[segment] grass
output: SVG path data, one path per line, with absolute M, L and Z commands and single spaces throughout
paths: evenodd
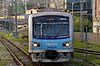
M 100 58 L 99 60 L 95 59 L 92 61 L 94 62 L 99 65 L 100 65 Z
M 28 46 L 25 46 L 24 49 L 27 53 L 28 51 Z
M 0 51 L 5 51 L 6 49 L 5 48 L 0 46 Z
M 86 54 L 74 52 L 74 58 L 76 58 L 86 60 Z M 88 54 L 88 61 L 90 61 L 95 59 L 95 55 L 91 54 Z
M 71 66 L 94 66 L 92 64 L 85 62 L 86 61 L 80 62 L 73 61 L 70 63 L 74 65 Z M 70 66 L 70 65 L 69 64 L 69 66 Z
M 0 62 L 0 66 L 4 66 L 11 60 L 7 59 L 1 59 Z
M 84 42 L 78 41 L 74 41 L 74 47 L 77 48 L 86 48 L 86 43 Z M 92 44 L 88 43 L 88 45 L 87 43 L 88 49 L 94 50 L 98 50 L 99 52 L 100 48 L 100 45 L 98 44 Z
M 87 57 L 88 62 L 94 62 L 99 65 L 100 65 L 100 59 L 97 59 L 95 55 L 91 54 L 92 55 L 88 54 L 88 59 Z M 74 60 L 76 58 L 84 60 L 86 60 L 86 54 L 85 54 L 74 52 Z
M 28 52 L 28 45 L 24 45 L 26 46 L 22 45 L 22 43 L 23 42 L 28 42 L 28 39 L 24 39 L 20 38 L 24 35 L 21 34 L 20 33 L 18 38 L 13 37 L 12 34 L 8 34 L 0 32 L 0 35 L 2 35 L 6 38 L 14 42 L 18 42 L 21 43 L 21 44 L 18 45 L 20 46 L 24 46 L 23 49 Z M 74 47 L 77 48 L 86 48 L 86 43 L 83 43 L 77 40 L 77 42 L 75 39 L 74 43 Z M 91 54 L 93 55 L 88 55 L 88 61 L 92 61 L 100 65 L 100 59 L 97 59 L 95 55 Z M 86 60 L 86 55 L 84 54 L 74 52 L 74 59 L 77 58 L 81 59 Z M 88 49 L 96 50 L 100 50 L 100 45 L 98 44 L 88 44 Z M 83 62 L 85 63 L 81 62 L 83 63 L 72 61 L 75 65 L 76 63 L 76 66 L 77 66 L 78 63 L 78 66 L 87 66 L 85 64 L 87 63 Z M 2 60 L 1 62 L 0 60 L 0 63 L 4 62 L 6 60 Z M 0 50 L 3 50 L 3 48 L 0 48 Z M 3 66 L 2 63 L 0 66 Z M 90 66 L 89 64 L 88 66 Z
M 28 39 L 22 39 L 23 34 L 22 36 L 21 32 L 18 37 L 18 38 L 13 37 L 12 34 L 6 34 L 4 37 L 10 40 L 17 42 L 28 42 Z
M 3 66 L 7 64 L 11 59 L 10 60 L 10 55 L 8 55 L 4 54 L 8 51 L 6 49 L 3 45 L 0 45 L 0 66 Z M 4 53 L 4 52 L 5 52 L 5 53 Z
M 18 37 L 18 38 L 13 37 L 12 34 L 4 33 L 5 32 L 0 32 L 0 36 L 1 35 L 8 39 L 9 40 L 13 41 L 14 43 L 18 42 L 19 44 L 18 43 L 19 48 L 21 46 L 24 48 L 21 48 L 28 52 L 28 45 L 24 45 L 26 46 L 22 45 L 23 42 L 28 42 L 28 39 L 24 38 L 26 39 L 22 39 L 23 34 L 22 36 L 21 32 Z M 11 59 L 0 59 L 0 66 L 3 66 L 7 64 L 10 60 Z M 1 52 L 6 50 L 4 47 L 0 46 L 0 50 Z
M 13 37 L 13 35 L 12 34 L 8 34 L 1 32 L 0 31 L 0 35 L 2 35 L 9 40 L 13 41 L 15 43 L 20 43 L 18 45 L 19 47 L 23 46 L 23 48 L 21 48 L 28 52 L 28 44 L 24 46 L 22 43 L 25 42 L 23 43 L 28 42 L 28 39 L 26 38 L 23 39 L 22 37 L 24 35 L 20 33 L 19 34 L 18 38 Z
M 79 41 L 74 41 L 74 47 L 77 48 L 84 48 L 85 46 L 85 44 Z
M 1 35 L 10 40 L 17 42 L 28 42 L 28 39 L 22 39 L 23 34 L 21 33 L 19 33 L 18 38 L 15 38 L 10 32 L 10 34 L 2 32 L 0 32 L 0 36 Z
M 74 41 L 74 47 L 77 48 L 86 48 L 86 43 L 84 43 L 80 41 Z M 92 55 L 88 55 L 88 60 L 91 61 L 92 61 L 100 65 L 100 59 L 97 59 L 95 55 L 91 54 Z M 88 44 L 88 49 L 95 50 L 96 50 L 100 51 L 100 45 L 98 44 Z M 83 55 L 75 52 L 74 52 L 74 57 L 77 58 L 78 58 L 86 60 L 86 57 L 84 53 Z

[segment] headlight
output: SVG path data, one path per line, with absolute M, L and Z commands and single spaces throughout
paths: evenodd
M 65 47 L 69 47 L 70 45 L 70 43 L 64 43 L 63 46 Z
M 34 42 L 33 46 L 36 47 L 39 45 L 35 43 Z
M 35 42 L 31 45 L 34 47 L 40 47 L 40 44 Z

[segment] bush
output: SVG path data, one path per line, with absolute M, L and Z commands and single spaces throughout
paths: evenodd
M 80 17 L 81 16 L 77 15 L 75 16 L 74 17 L 74 31 L 76 32 L 80 32 Z M 87 26 L 88 27 L 88 31 L 91 32 L 92 32 L 92 21 L 91 23 L 85 15 L 83 18 L 83 22 L 82 20 L 83 23 L 82 23 L 85 28 Z M 85 29 L 84 27 L 83 29 Z

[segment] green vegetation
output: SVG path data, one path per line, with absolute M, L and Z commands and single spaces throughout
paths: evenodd
M 7 39 L 12 40 L 13 42 L 19 42 L 20 44 L 18 46 L 20 46 L 22 49 L 23 49 L 28 52 L 28 45 L 23 45 L 22 42 L 28 42 L 28 39 L 22 39 L 23 34 L 20 33 L 18 38 L 13 37 L 12 34 L 7 34 L 2 32 L 0 32 L 0 35 L 2 35 L 5 36 Z M 74 46 L 75 48 L 86 48 L 86 43 L 85 42 L 83 43 L 81 41 L 76 40 L 74 41 Z M 97 57 L 93 54 L 90 55 L 90 54 L 88 54 L 88 60 L 90 62 L 92 61 L 92 62 L 94 62 L 100 65 L 100 59 L 97 59 Z M 76 59 L 77 58 L 78 59 L 86 60 L 86 55 L 81 53 L 74 52 L 74 58 L 73 59 Z M 99 44 L 88 44 L 88 49 L 92 49 L 92 50 L 100 50 L 100 45 Z M 73 64 L 75 64 L 75 66 L 77 66 L 78 63 L 78 66 L 91 66 L 91 65 L 86 65 L 86 62 L 85 61 L 82 61 L 82 62 L 75 62 L 75 61 L 72 61 Z M 0 48 L 0 51 L 2 48 Z M 2 60 L 1 62 L 3 62 Z M 23 46 L 21 47 L 21 46 Z M 23 48 L 22 47 L 23 47 Z M 2 65 L 1 66 L 2 66 Z
M 17 14 L 24 14 L 25 13 L 24 6 L 20 5 L 17 5 Z M 12 12 L 16 12 L 15 9 L 16 11 L 15 6 L 15 5 L 9 8 L 12 9 L 9 11 L 12 11 L 11 15 L 15 15 L 16 14 Z
M 10 60 L 8 59 L 0 59 L 0 66 L 3 66 L 7 64 Z
M 99 65 L 100 65 L 100 59 L 93 59 L 93 63 L 94 62 Z
M 88 60 L 96 63 L 100 65 L 100 57 L 98 60 L 97 56 L 96 56 L 93 54 L 89 55 L 91 54 L 88 55 Z M 86 48 L 86 43 L 84 41 L 84 43 L 80 41 L 74 41 L 74 47 L 77 48 Z M 88 49 L 95 50 L 100 50 L 100 45 L 98 44 L 88 44 Z M 86 55 L 84 54 L 74 52 L 74 58 L 77 58 L 86 60 Z
M 86 48 L 86 43 L 84 42 L 78 41 L 74 41 L 74 47 L 77 48 Z M 92 44 L 88 43 L 88 45 L 87 43 L 88 49 L 95 50 L 100 50 L 100 45 L 98 44 Z
M 4 48 L 5 47 L 0 46 L 0 52 L 3 51 L 7 50 Z
M 10 57 L 10 56 L 7 52 L 6 48 L 1 44 L 0 45 L 0 66 L 4 66 L 5 65 L 11 60 Z
M 25 6 L 23 2 L 21 0 L 16 0 L 12 2 L 13 3 L 12 6 L 9 7 L 9 11 L 11 12 L 10 15 L 15 15 L 16 10 L 16 6 L 15 5 L 16 1 L 17 1 L 17 14 L 24 14 L 25 12 L 25 7 L 23 6 Z
M 79 15 L 75 15 L 74 18 L 74 30 L 75 32 L 79 32 L 80 30 L 79 26 L 80 28 L 80 16 Z M 87 31 L 91 32 L 92 30 L 92 22 L 90 22 L 87 18 L 87 16 L 84 16 L 83 19 L 83 23 L 81 23 L 85 26 L 83 27 L 88 26 L 88 28 L 89 30 Z
M 28 43 L 27 45 L 23 45 L 23 43 L 27 43 L 28 41 L 28 39 L 26 38 L 23 39 L 22 36 L 24 35 L 20 33 L 18 38 L 13 37 L 12 34 L 8 34 L 6 33 L 0 32 L 0 35 L 2 35 L 9 40 L 10 40 L 15 43 L 19 43 L 17 45 L 23 49 L 28 52 Z
M 71 66 L 95 66 L 92 64 L 86 62 L 87 61 L 77 62 L 77 61 L 72 61 L 70 64 L 72 64 Z M 70 65 L 69 66 L 70 66 Z
M 75 52 L 74 54 L 74 58 L 83 59 L 81 60 L 86 60 L 86 54 L 80 53 Z M 94 60 L 95 59 L 95 55 L 91 54 L 91 56 L 89 53 L 88 57 L 88 61 Z
M 88 55 L 88 60 L 87 58 L 88 62 L 86 60 L 86 54 L 74 52 L 74 59 L 73 57 L 74 61 L 78 61 L 77 62 L 73 62 L 73 63 L 78 65 L 79 66 L 94 66 L 94 65 L 90 63 L 95 59 L 95 55 Z M 75 60 L 76 59 L 78 60 Z
M 93 54 L 88 54 L 88 58 L 87 59 L 89 63 L 92 62 L 96 63 L 96 64 L 100 65 L 100 59 L 97 59 L 95 55 Z M 77 58 L 77 59 L 81 59 L 85 61 L 86 61 L 86 54 L 74 52 L 74 59 Z M 84 66 L 85 66 L 85 65 L 84 64 Z
M 1 32 L 0 34 L 1 34 L 6 38 L 12 41 L 17 42 L 28 42 L 28 39 L 22 39 L 23 35 L 24 34 L 19 33 L 19 34 L 18 38 L 13 37 L 13 35 L 12 34 L 8 34 L 4 33 Z
M 24 46 L 23 50 L 27 52 L 28 52 L 28 45 L 26 46 Z

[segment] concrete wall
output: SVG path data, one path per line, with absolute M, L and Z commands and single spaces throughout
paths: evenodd
M 88 33 L 87 37 L 88 35 L 88 43 L 100 44 L 100 34 L 94 33 Z M 75 32 L 74 34 L 75 40 L 81 40 L 81 36 L 80 38 L 81 34 L 80 32 Z M 85 34 L 84 32 L 84 37 L 82 38 L 85 38 Z

